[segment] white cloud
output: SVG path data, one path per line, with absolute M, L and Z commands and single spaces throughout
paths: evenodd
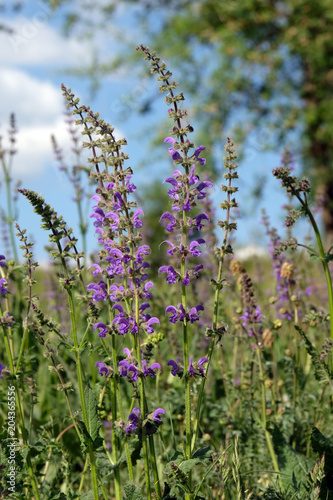
M 13 33 L 0 32 L 0 43 L 2 49 L 0 53 L 0 64 L 15 66 L 19 65 L 24 66 L 41 65 L 53 68 L 57 64 L 63 66 L 66 64 L 74 64 L 83 57 L 87 56 L 90 46 L 89 42 L 72 38 L 67 38 L 63 36 L 49 24 L 51 17 L 45 5 L 46 10 L 42 8 L 39 3 L 36 7 L 35 13 L 29 18 L 23 17 L 10 20 L 2 17 L 0 21 L 1 22 L 12 29 Z
M 42 81 L 18 69 L 2 68 L 0 72 L 0 94 L 2 98 L 2 106 L 0 112 L 0 134 L 3 138 L 3 147 L 8 148 L 7 134 L 9 115 L 14 112 L 16 116 L 16 124 L 18 131 L 16 148 L 18 152 L 14 160 L 12 175 L 16 178 L 36 177 L 42 174 L 46 168 L 54 168 L 59 181 L 63 180 L 59 178 L 58 167 L 55 163 L 50 137 L 54 134 L 60 147 L 68 152 L 72 149 L 64 114 L 65 108 L 61 89 L 49 82 Z M 116 139 L 123 137 L 122 131 L 115 130 Z
M 42 81 L 18 69 L 6 68 L 0 69 L 0 94 L 2 97 L 1 112 L 1 124 L 12 112 L 17 113 L 18 127 L 34 124 L 51 123 L 61 114 L 64 109 L 64 102 L 60 88 L 58 89 L 51 83 L 46 81 Z
M 44 169 L 49 168 L 57 169 L 55 162 L 51 144 L 51 135 L 54 134 L 59 142 L 59 147 L 68 149 L 70 141 L 66 125 L 61 118 L 51 124 L 38 126 L 36 125 L 29 127 L 29 126 L 21 128 L 17 136 L 17 153 L 14 158 L 12 175 L 18 179 L 24 179 L 28 177 L 35 177 L 41 175 Z

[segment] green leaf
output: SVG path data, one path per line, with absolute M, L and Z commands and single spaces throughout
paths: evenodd
M 211 456 L 212 451 L 209 446 L 204 446 L 196 450 L 192 456 L 193 460 L 194 458 L 198 458 L 202 460 L 206 459 L 210 459 L 210 454 Z
M 177 496 L 174 496 L 174 494 L 171 489 L 170 485 L 168 483 L 164 482 L 164 490 L 162 499 L 165 500 L 177 500 Z
M 87 430 L 93 442 L 99 437 L 99 430 L 101 426 L 101 422 L 98 414 L 96 397 L 94 392 L 88 385 L 85 389 L 84 394 L 87 412 Z
M 327 438 L 315 427 L 314 427 L 312 431 L 311 438 L 311 443 L 313 451 L 319 454 L 320 458 L 325 453 L 325 471 L 333 470 L 333 441 Z
M 298 453 L 288 445 L 279 429 L 275 425 L 273 433 L 273 443 L 275 452 L 277 456 L 282 483 L 286 490 L 294 491 L 303 494 L 307 493 L 308 481 L 307 477 L 314 464 L 313 460 L 311 460 L 304 455 Z
M 123 500 L 145 500 L 145 497 L 143 496 L 142 495 L 140 488 L 134 484 L 128 484 L 124 487 L 125 495 L 123 498 Z
M 318 352 L 307 337 L 304 332 L 298 325 L 294 324 L 295 329 L 298 331 L 305 343 L 306 350 L 311 357 L 315 372 L 315 377 L 318 381 L 323 382 L 328 382 L 332 380 L 332 376 L 327 364 L 322 360 L 320 360 L 320 356 Z

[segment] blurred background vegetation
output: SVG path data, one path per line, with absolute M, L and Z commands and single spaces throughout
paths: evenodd
M 182 74 L 182 87 L 190 97 L 194 110 L 198 142 L 207 146 L 212 158 L 206 163 L 216 172 L 222 156 L 226 130 L 232 125 L 233 139 L 239 144 L 246 144 L 250 136 L 259 150 L 281 150 L 287 144 L 301 163 L 305 173 L 315 183 L 316 193 L 323 201 L 323 223 L 329 240 L 333 241 L 333 94 L 333 5 L 331 0 L 205 0 L 192 1 L 184 0 L 112 0 L 78 1 L 68 0 L 43 0 L 47 7 L 61 14 L 63 33 L 91 40 L 96 46 L 94 61 L 80 61 L 80 68 L 73 71 L 91 79 L 92 88 L 96 91 L 100 82 L 109 74 L 130 67 L 132 71 L 143 72 L 141 56 L 133 53 L 133 37 L 140 43 L 140 33 L 162 57 L 167 58 L 169 68 L 175 68 Z M 98 45 L 101 41 L 100 34 L 112 33 L 122 44 L 121 53 L 107 61 L 99 59 Z M 143 93 L 139 96 L 140 104 L 134 108 L 149 114 L 153 105 L 152 96 Z M 129 20 L 127 29 L 117 29 L 116 19 L 119 12 L 127 12 Z M 12 8 L 19 12 L 27 0 L 12 3 Z M 262 179 L 258 179 L 258 194 L 260 194 Z

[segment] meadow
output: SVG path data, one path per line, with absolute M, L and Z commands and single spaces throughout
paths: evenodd
M 219 208 L 214 207 L 209 194 L 213 188 L 203 146 L 192 143 L 193 128 L 183 104 L 184 99 L 164 62 L 147 47 L 139 46 L 164 94 L 171 129 L 165 132 L 165 154 L 170 156 L 171 170 L 163 185 L 169 199 L 164 212 L 155 215 L 165 233 L 155 252 L 156 237 L 145 225 L 144 210 L 139 206 L 135 180 L 126 151 L 126 139 L 116 140 L 113 127 L 76 97 L 64 84 L 61 89 L 73 118 L 69 131 L 79 160 L 81 148 L 89 150 L 89 164 L 67 165 L 60 146 L 53 140 L 55 155 L 73 190 L 73 201 L 81 222 L 78 236 L 70 227 L 70 214 L 58 214 L 38 193 L 21 187 L 13 196 L 11 166 L 15 158 L 16 129 L 12 119 L 8 148 L 1 149 L 2 189 L 8 212 L 3 218 L 0 275 L 1 348 L 0 353 L 1 433 L 0 498 L 63 500 L 221 499 L 312 500 L 333 498 L 332 380 L 333 298 L 330 265 L 333 255 L 325 246 L 318 227 L 321 212 L 308 179 L 294 176 L 292 153 L 284 150 L 280 164 L 272 171 L 278 187 L 286 192 L 285 227 L 273 228 L 265 212 L 262 218 L 268 240 L 267 257 L 254 257 L 241 261 L 232 250 L 237 241 L 238 188 L 237 149 L 231 138 L 225 138 L 225 157 L 221 159 Z M 48 268 L 39 268 L 26 229 L 13 221 L 16 196 L 24 196 L 42 222 L 51 259 Z M 301 216 L 309 221 L 309 234 L 299 243 L 293 235 L 294 225 Z M 86 253 L 87 224 L 95 227 L 96 249 L 91 256 Z M 83 215 L 87 200 L 93 207 L 88 221 Z

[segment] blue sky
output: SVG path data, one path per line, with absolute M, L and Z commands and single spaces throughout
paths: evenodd
M 11 112 L 16 114 L 18 133 L 17 155 L 13 164 L 12 176 L 14 180 L 21 179 L 23 186 L 38 192 L 62 215 L 78 235 L 76 209 L 71 201 L 72 195 L 70 188 L 58 168 L 51 148 L 50 135 L 54 134 L 67 156 L 71 158 L 70 145 L 64 115 L 64 106 L 60 85 L 64 83 L 71 88 L 84 104 L 89 105 L 116 128 L 118 135 L 126 137 L 128 142 L 127 152 L 130 156 L 130 164 L 134 171 L 134 180 L 139 189 L 148 185 L 154 178 L 162 182 L 172 168 L 167 154 L 161 159 L 160 152 L 152 151 L 150 133 L 143 133 L 147 128 L 147 116 L 140 115 L 136 111 L 142 99 L 158 94 L 157 85 L 145 77 L 139 78 L 135 72 L 124 72 L 108 76 L 103 81 L 96 95 L 92 99 L 89 80 L 69 74 L 68 69 L 88 62 L 94 54 L 93 44 L 103 48 L 98 55 L 101 60 L 115 56 L 122 50 L 120 39 L 123 30 L 133 42 L 133 51 L 136 43 L 148 43 L 146 36 L 121 10 L 107 34 L 100 31 L 92 42 L 72 36 L 66 38 L 60 33 L 63 20 L 62 11 L 54 15 L 41 1 L 31 0 L 21 12 L 15 14 L 4 9 L 0 14 L 0 22 L 13 28 L 13 34 L 0 32 L 0 93 L 1 97 L 0 130 L 5 148 L 7 139 L 8 119 Z M 280 153 L 262 153 L 257 148 L 258 136 L 248 141 L 244 162 L 240 164 L 239 201 L 243 217 L 240 221 L 236 239 L 239 245 L 254 244 L 264 246 L 263 229 L 259 224 L 261 206 L 265 207 L 274 224 L 281 228 L 282 218 L 280 208 L 285 202 L 285 197 L 277 182 L 271 175 L 271 170 L 280 164 Z M 47 235 L 40 227 L 39 219 L 25 199 L 20 197 L 18 203 L 18 220 L 21 226 L 27 228 L 35 242 L 35 253 L 39 261 L 48 260 L 43 248 L 47 241 Z M 166 118 L 166 107 L 161 96 L 155 101 L 152 114 L 149 118 L 149 130 Z M 264 175 L 268 179 L 263 200 L 258 204 L 249 196 L 258 179 Z M 213 194 L 216 205 L 224 198 L 217 185 Z M 91 229 L 89 237 L 89 251 L 94 248 L 95 238 Z M 5 193 L 2 185 L 0 193 L 1 206 L 5 206 Z M 268 133 L 264 130 L 262 136 Z

